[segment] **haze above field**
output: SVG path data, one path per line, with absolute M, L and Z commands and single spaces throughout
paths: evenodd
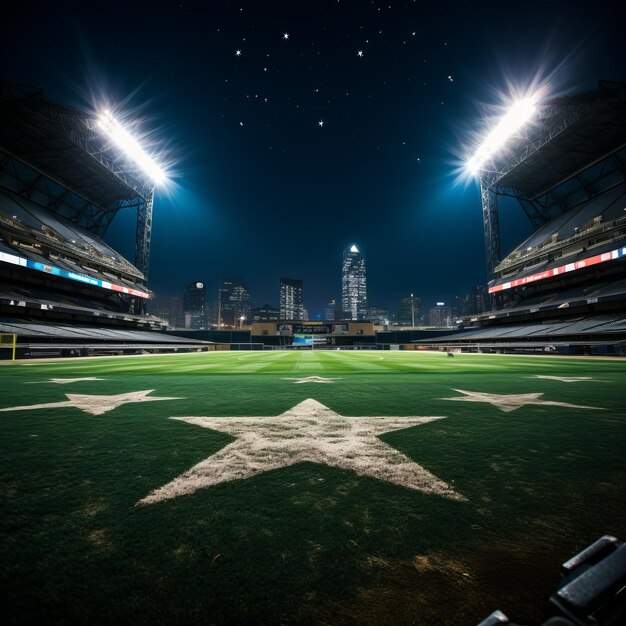
M 280 276 L 304 279 L 305 305 L 316 319 L 327 300 L 338 297 L 342 248 L 356 242 L 367 258 L 368 302 L 396 312 L 400 299 L 413 291 L 427 305 L 462 294 L 486 279 L 479 189 L 456 180 L 464 145 L 488 106 L 499 104 L 510 88 L 523 90 L 545 80 L 551 95 L 593 87 L 598 79 L 623 80 L 626 49 L 622 32 L 624 13 L 621 2 L 487 3 L 438 6 L 412 2 L 207 3 L 181 1 L 154 3 L 10 3 L 1 19 L 2 78 L 43 87 L 48 97 L 93 110 L 105 104 L 143 119 L 171 160 L 172 185 L 156 194 L 150 286 L 159 295 L 180 295 L 187 281 L 206 281 L 211 299 L 221 273 L 237 272 L 246 280 L 256 304 L 277 303 Z M 505 253 L 531 230 L 518 206 L 501 211 Z M 133 260 L 134 214 L 119 214 L 106 239 Z

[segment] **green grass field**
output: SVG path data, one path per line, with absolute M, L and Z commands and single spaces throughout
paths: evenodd
M 443 353 L 318 351 L 314 352 L 235 352 L 38 362 L 2 363 L 0 376 L 0 415 L 2 612 L 10 624 L 265 624 L 474 624 L 498 607 L 516 621 L 536 620 L 559 578 L 559 564 L 606 532 L 626 540 L 626 362 L 612 360 L 463 354 L 449 360 Z M 299 403 L 313 398 L 335 413 L 306 413 Z M 442 417 L 413 425 L 407 417 Z M 356 430 L 374 425 L 355 443 Z M 308 376 L 335 380 L 298 382 Z

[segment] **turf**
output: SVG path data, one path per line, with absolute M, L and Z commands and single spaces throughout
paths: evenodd
M 1 547 L 3 613 L 11 624 L 189 624 L 271 623 L 386 624 L 473 624 L 498 607 L 516 622 L 538 620 L 550 591 L 559 583 L 559 564 L 606 532 L 626 540 L 626 362 L 611 360 L 462 354 L 451 360 L 439 353 L 318 351 L 314 352 L 234 352 L 4 364 L 0 368 L 0 408 L 60 402 L 69 394 L 111 395 L 154 389 L 153 395 L 183 399 L 123 405 L 100 416 L 69 407 L 0 412 Z M 156 504 L 137 507 L 138 501 L 233 441 L 230 435 L 169 418 L 177 416 L 275 416 L 312 397 L 343 416 L 446 416 L 440 420 L 384 434 L 379 437 L 453 487 L 467 499 L 451 500 L 309 461 L 225 483 Z M 508 413 L 491 404 L 442 400 L 462 395 L 454 389 L 495 394 L 543 393 L 542 400 L 590 406 L 599 410 L 530 404 Z M 105 380 L 54 384 L 51 378 L 99 377 Z M 332 383 L 298 383 L 286 378 L 335 377 Z M 539 375 L 593 378 L 573 383 L 535 377 Z

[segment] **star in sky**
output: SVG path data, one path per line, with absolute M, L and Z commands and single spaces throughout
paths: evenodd
M 316 376 L 310 376 L 303 378 L 284 378 L 284 380 L 289 380 L 293 381 L 297 384 L 310 383 L 332 383 L 336 380 L 341 380 L 341 378 L 327 378 Z
M 357 53 L 358 58 L 359 57 L 363 57 L 364 55 L 363 51 L 361 50 L 360 49 Z
M 485 403 L 488 403 L 498 408 L 504 412 L 510 412 L 526 405 L 539 405 L 556 406 L 597 410 L 603 410 L 598 407 L 593 407 L 581 405 L 576 405 L 564 402 L 541 400 L 542 393 L 514 394 L 495 394 L 466 391 L 458 389 L 453 390 L 466 395 L 463 397 L 441 398 L 441 400 L 461 401 Z
M 463 496 L 417 463 L 378 438 L 380 434 L 431 422 L 442 417 L 344 417 L 313 399 L 307 399 L 276 417 L 176 417 L 172 419 L 229 434 L 237 439 L 216 453 L 205 459 L 167 484 L 155 490 L 137 504 L 151 504 L 184 495 L 192 494 L 198 490 L 229 481 L 246 479 L 264 472 L 304 462 L 320 463 L 405 487 L 424 493 L 436 495 L 455 500 L 466 500 Z
M 290 39 L 289 38 L 289 33 L 285 32 L 283 35 L 283 39 L 286 40 Z
M 319 126 L 322 127 L 324 126 L 324 122 L 323 119 L 320 119 L 318 123 Z
M 74 407 L 93 415 L 100 415 L 128 403 L 146 402 L 168 400 L 177 400 L 182 399 L 177 397 L 148 397 L 154 390 L 140 391 L 114 395 L 65 394 L 68 400 L 64 401 L 24 406 L 11 407 L 0 409 L 0 412 L 54 408 L 65 407 Z
M 235 55 L 237 56 L 241 56 L 242 52 L 240 49 L 238 49 L 235 51 Z

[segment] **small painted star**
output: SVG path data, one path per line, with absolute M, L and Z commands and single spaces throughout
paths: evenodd
M 324 126 L 324 122 L 322 118 L 318 123 L 319 126 L 322 127 Z
M 535 378 L 553 380 L 566 383 L 579 382 L 590 381 L 595 380 L 591 377 L 565 377 L 545 375 L 537 375 L 533 377 Z M 605 382 L 603 381 L 595 381 L 598 382 Z
M 68 384 L 77 382 L 88 381 L 101 381 L 105 379 L 94 377 L 82 377 L 80 378 L 54 378 L 47 381 L 37 381 L 40 382 L 48 382 L 56 384 Z
M 332 383 L 336 380 L 341 380 L 341 378 L 327 378 L 316 376 L 310 376 L 303 378 L 284 378 L 284 380 L 288 380 L 293 381 L 297 384 L 310 383 Z
M 146 402 L 168 400 L 177 400 L 182 399 L 177 397 L 148 397 L 154 390 L 140 391 L 114 395 L 65 394 L 68 400 L 64 401 L 24 406 L 11 407 L 0 409 L 1 412 L 41 409 L 64 407 L 74 407 L 79 409 L 84 412 L 94 415 L 100 415 L 128 403 Z
M 510 412 L 518 409 L 526 405 L 536 405 L 557 406 L 573 408 L 580 408 L 592 410 L 602 410 L 601 408 L 582 405 L 576 405 L 564 402 L 541 400 L 542 393 L 514 394 L 494 394 L 466 391 L 458 389 L 453 390 L 465 395 L 463 397 L 441 398 L 441 400 L 460 401 L 484 403 L 488 403 L 505 412 Z
M 237 56 L 241 56 L 242 53 L 241 50 L 237 49 L 239 50 L 236 50 L 235 55 Z
M 283 39 L 286 40 L 290 39 L 289 38 L 289 33 L 285 32 L 283 35 Z
M 358 58 L 359 57 L 363 57 L 364 55 L 363 51 L 361 50 L 360 49 L 357 53 Z

